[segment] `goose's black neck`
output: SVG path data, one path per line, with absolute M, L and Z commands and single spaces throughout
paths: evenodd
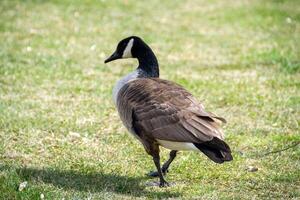
M 143 48 L 140 48 L 136 56 L 136 57 L 138 60 L 139 64 L 138 68 L 137 68 L 140 73 L 139 74 L 140 77 L 159 77 L 159 67 L 157 59 L 151 48 L 146 45 L 147 46 L 143 46 Z

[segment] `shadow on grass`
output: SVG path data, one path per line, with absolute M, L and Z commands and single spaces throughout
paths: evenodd
M 45 168 L 42 169 L 26 167 L 22 168 L 18 168 L 10 166 L 0 166 L 0 171 L 5 170 L 12 170 L 16 172 L 20 178 L 29 181 L 37 182 L 42 182 L 48 184 L 67 190 L 73 190 L 89 192 L 111 192 L 131 196 L 142 197 L 140 196 L 160 198 L 176 197 L 180 196 L 180 193 L 172 193 L 167 191 L 155 192 L 150 192 L 144 190 L 146 186 L 140 181 L 147 179 L 146 177 L 131 177 L 123 176 L 115 174 L 93 173 L 84 174 L 80 172 L 74 171 L 63 171 Z

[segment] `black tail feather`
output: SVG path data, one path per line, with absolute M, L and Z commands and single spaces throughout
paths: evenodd
M 233 158 L 231 154 L 231 150 L 230 148 L 225 142 L 218 138 L 214 137 L 211 141 L 209 141 L 201 143 L 194 143 L 195 146 L 208 157 L 212 160 L 217 163 L 222 163 L 226 161 L 230 161 L 234 159 Z

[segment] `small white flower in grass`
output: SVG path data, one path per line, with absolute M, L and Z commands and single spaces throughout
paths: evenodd
M 20 183 L 18 190 L 21 191 L 25 189 L 28 183 L 27 181 Z
M 32 51 L 32 47 L 28 46 L 27 45 L 26 50 L 27 52 L 31 52 Z
M 99 58 L 105 58 L 105 56 L 106 56 L 104 52 L 101 52 L 99 56 L 101 57 Z
M 76 132 L 69 132 L 69 134 L 71 137 L 78 138 L 82 136 L 78 133 Z
M 90 48 L 90 50 L 94 51 L 96 48 L 96 44 L 93 44 Z
M 42 192 L 40 195 L 40 199 L 44 200 L 42 199 L 44 199 L 44 194 Z
M 255 172 L 258 171 L 258 168 L 253 166 L 248 166 L 247 169 L 247 171 L 251 172 Z
M 289 17 L 286 18 L 286 23 L 288 23 L 288 24 L 292 23 L 292 19 Z
M 87 200 L 92 200 L 92 195 L 89 195 L 87 198 Z

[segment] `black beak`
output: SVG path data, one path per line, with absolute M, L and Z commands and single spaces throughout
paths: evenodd
M 107 63 L 114 60 L 121 58 L 122 57 L 118 54 L 120 53 L 114 52 L 111 56 L 104 61 L 104 63 Z

